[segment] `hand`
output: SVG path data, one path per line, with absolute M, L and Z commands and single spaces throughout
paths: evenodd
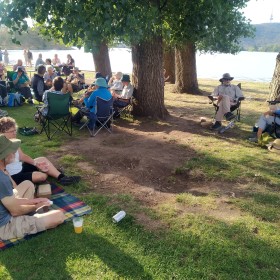
M 223 96 L 218 96 L 217 101 L 218 99 L 218 102 L 222 100 Z

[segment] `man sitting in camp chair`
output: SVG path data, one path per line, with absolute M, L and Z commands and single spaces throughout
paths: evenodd
M 241 90 L 238 86 L 234 85 L 231 84 L 231 82 L 234 78 L 235 77 L 231 77 L 229 73 L 225 73 L 219 81 L 221 82 L 221 85 L 217 86 L 214 90 L 211 96 L 213 96 L 217 101 L 218 110 L 217 110 L 215 118 L 215 122 L 213 126 L 212 127 L 213 130 L 218 130 L 220 129 L 222 125 L 222 121 L 224 117 L 229 121 L 234 119 L 235 115 L 231 112 L 231 106 L 233 106 L 237 104 L 239 98 L 243 97 Z
M 131 84 L 130 81 L 130 76 L 126 74 L 124 74 L 121 80 L 123 84 L 124 87 L 123 88 L 121 95 L 114 94 L 113 97 L 114 97 L 114 101 L 113 105 L 115 113 L 114 114 L 114 118 L 119 117 L 120 113 L 120 108 L 123 108 L 127 106 L 131 103 L 131 99 L 133 94 L 134 88 Z
M 63 79 L 59 76 L 55 78 L 54 77 L 53 84 L 53 88 L 44 92 L 43 99 L 44 104 L 42 108 L 40 110 L 43 116 L 46 116 L 48 113 L 48 100 L 47 95 L 48 97 L 48 92 L 52 92 L 58 94 L 66 94 L 63 92 L 66 92 L 66 84 Z
M 99 97 L 107 101 L 109 100 L 113 97 L 108 89 L 108 86 L 105 79 L 103 78 L 97 78 L 95 82 L 95 86 L 96 90 L 91 93 L 87 92 L 85 98 L 83 98 L 83 101 L 85 105 L 85 107 L 80 109 L 72 118 L 72 121 L 74 124 L 81 125 L 81 121 L 84 116 L 90 116 L 90 114 L 95 114 L 96 112 L 96 98 Z M 90 122 L 89 125 L 88 125 L 90 129 L 93 129 L 94 125 L 94 123 Z

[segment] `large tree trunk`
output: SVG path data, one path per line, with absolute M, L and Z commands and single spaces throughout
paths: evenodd
M 178 48 L 176 46 L 175 53 L 175 73 L 176 79 L 175 88 L 175 92 L 182 93 L 188 93 L 195 94 L 199 93 L 197 77 L 196 64 L 196 54 L 195 45 L 192 43 L 187 43 L 184 47 Z
M 98 72 L 99 72 L 105 77 L 112 74 L 110 60 L 109 56 L 109 52 L 107 44 L 104 42 L 101 43 L 101 44 L 97 46 L 95 45 L 93 46 L 92 51 L 93 58 L 95 66 L 95 71 Z
M 175 82 L 175 53 L 174 49 L 170 49 L 172 50 L 168 50 L 164 51 L 164 68 L 166 71 L 165 77 L 169 77 L 167 80 L 167 82 L 169 82 L 172 84 L 176 83 Z
M 280 92 L 280 53 L 279 53 L 276 58 L 276 65 L 274 71 L 273 77 L 270 86 L 270 91 L 269 100 L 274 100 L 279 96 Z
M 164 119 L 168 114 L 164 104 L 164 90 L 163 67 L 163 62 L 162 37 L 154 37 L 152 40 L 143 42 L 139 44 L 132 46 L 133 77 L 132 81 L 136 91 L 135 95 L 136 103 L 133 107 L 133 115 L 149 117 L 156 119 Z

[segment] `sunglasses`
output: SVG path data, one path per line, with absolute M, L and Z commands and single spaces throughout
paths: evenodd
M 222 80 L 227 81 L 231 81 L 231 79 L 225 78 Z

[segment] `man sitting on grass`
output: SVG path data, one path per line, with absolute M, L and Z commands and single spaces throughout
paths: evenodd
M 53 228 L 64 222 L 65 216 L 61 210 L 54 210 L 41 214 L 32 214 L 41 207 L 50 205 L 50 201 L 46 198 L 34 198 L 35 189 L 33 183 L 29 181 L 25 181 L 17 186 L 10 177 L 6 169 L 7 164 L 13 162 L 15 153 L 18 149 L 20 145 L 20 140 L 16 139 L 9 140 L 4 135 L 0 135 L 0 239 L 5 240 L 15 238 L 21 238 L 27 235 L 43 231 L 50 228 Z
M 231 81 L 235 78 L 231 77 L 229 73 L 225 73 L 221 79 L 219 80 L 222 84 L 215 88 L 212 94 L 212 96 L 217 97 L 217 105 L 219 106 L 215 118 L 216 121 L 212 127 L 213 130 L 217 130 L 221 128 L 222 124 L 221 125 L 224 116 L 228 122 L 229 121 L 235 118 L 234 114 L 231 113 L 230 108 L 232 106 L 236 105 L 238 100 L 238 98 L 243 97 L 243 95 L 239 87 L 235 85 L 231 85 Z

